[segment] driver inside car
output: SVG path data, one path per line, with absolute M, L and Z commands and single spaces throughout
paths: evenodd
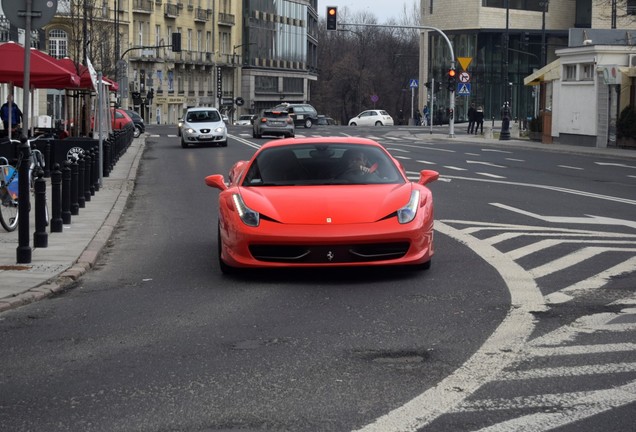
M 371 165 L 363 151 L 353 150 L 348 150 L 344 156 L 347 163 L 348 171 L 349 171 L 363 175 L 372 173 L 376 171 L 378 165 L 376 164 Z

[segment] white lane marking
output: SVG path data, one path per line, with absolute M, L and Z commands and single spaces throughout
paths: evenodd
M 450 166 L 445 166 L 443 167 L 450 170 L 463 171 L 467 171 L 467 169 L 458 167 Z
M 628 175 L 627 177 L 632 178 L 636 178 L 636 176 L 632 175 Z
M 359 430 L 367 432 L 376 431 L 380 432 L 395 431 L 417 431 L 464 400 L 484 384 L 490 381 L 507 366 L 518 359 L 518 355 L 534 329 L 534 318 L 532 312 L 545 310 L 543 297 L 535 282 L 520 266 L 493 247 L 442 222 L 435 221 L 435 230 L 450 237 L 467 246 L 491 265 L 501 276 L 509 290 L 511 298 L 511 307 L 505 319 L 483 345 L 458 369 L 435 386 L 405 404 L 382 416 Z
M 483 148 L 480 150 L 484 152 L 501 153 L 507 154 L 511 154 L 514 152 L 508 151 L 506 151 L 494 149 Z
M 411 157 L 398 155 L 394 155 L 393 157 L 397 159 L 410 160 L 411 160 Z
M 392 152 L 392 151 L 401 152 L 410 153 L 410 151 L 408 150 L 398 148 L 388 147 L 387 146 L 386 150 Z
M 493 174 L 489 173 L 480 172 L 476 172 L 476 174 L 492 178 L 499 179 L 505 179 L 506 177 Z
M 636 221 L 611 218 L 601 216 L 587 215 L 584 217 L 568 217 L 548 216 L 544 216 L 500 203 L 490 203 L 490 205 L 514 212 L 550 223 L 573 224 L 585 224 L 608 225 L 614 225 L 631 227 L 636 229 Z
M 575 293 L 579 294 L 603 287 L 613 278 L 619 276 L 636 272 L 636 256 L 631 258 L 584 280 L 578 282 L 570 286 L 550 294 L 545 297 L 547 303 L 552 304 L 564 303 L 573 299 L 574 295 L 569 295 Z M 631 250 L 636 251 L 636 249 Z
M 613 163 L 599 162 L 595 162 L 595 164 L 602 166 L 612 166 L 628 168 L 636 169 L 636 166 L 627 165 L 618 163 Z
M 636 241 L 623 240 L 596 240 L 574 239 L 561 239 L 557 240 L 553 239 L 541 240 L 517 249 L 506 252 L 512 259 L 516 260 L 534 253 L 539 252 L 557 245 L 564 244 L 601 244 L 606 245 L 629 244 L 636 245 Z M 488 239 L 491 244 L 493 244 L 490 238 Z
M 604 353 L 615 352 L 627 352 L 636 351 L 636 343 L 617 343 L 615 344 L 599 344 L 591 345 L 555 346 L 545 347 L 547 346 L 536 347 L 532 347 L 527 350 L 529 354 L 535 357 L 569 356 L 574 355 L 584 355 Z
M 583 168 L 571 166 L 563 165 L 558 165 L 556 166 L 562 168 L 566 169 L 579 170 L 583 170 Z
M 490 162 L 478 161 L 467 160 L 466 163 L 471 164 L 476 164 L 490 166 L 488 167 L 506 168 L 505 166 L 495 164 Z
M 475 153 L 465 153 L 465 155 L 470 156 L 480 157 L 482 155 Z
M 416 161 L 423 164 L 431 165 L 435 165 L 438 163 L 429 161 L 422 160 L 418 160 Z
M 505 158 L 505 160 L 513 161 L 518 162 L 525 162 L 525 160 L 521 159 L 509 158 Z
M 626 252 L 636 252 L 636 248 L 628 248 L 600 247 L 595 246 L 593 247 L 586 247 L 578 250 L 535 268 L 528 270 L 531 275 L 536 278 L 540 278 L 573 266 L 581 262 L 592 258 L 602 253 L 611 251 Z
M 636 372 L 636 362 L 624 362 L 622 363 L 610 363 L 576 366 L 568 366 L 548 368 L 543 367 L 536 369 L 517 371 L 504 372 L 498 379 L 502 381 L 538 379 L 544 378 L 585 376 L 609 374 L 632 372 Z
M 552 191 L 595 198 L 609 201 L 618 202 L 632 205 L 636 205 L 636 200 L 622 198 L 592 193 L 571 189 L 553 186 L 543 185 L 532 183 L 524 183 L 508 181 L 497 180 L 477 178 L 454 176 L 446 176 L 449 178 L 457 180 L 461 180 L 481 182 L 486 182 L 517 186 L 529 187 L 533 188 L 550 190 Z

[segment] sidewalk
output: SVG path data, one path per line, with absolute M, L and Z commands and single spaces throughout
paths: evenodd
M 81 276 L 94 265 L 100 252 L 106 244 L 124 209 L 129 196 L 133 189 L 138 167 L 145 144 L 145 137 L 136 138 L 119 160 L 108 177 L 104 177 L 102 186 L 80 210 L 78 215 L 73 215 L 69 225 L 64 225 L 62 233 L 52 233 L 48 230 L 48 248 L 33 248 L 34 217 L 33 202 L 31 203 L 30 244 L 32 248 L 31 264 L 16 264 L 19 228 L 9 233 L 0 227 L 0 312 L 42 299 L 54 293 L 62 291 Z M 50 200 L 50 190 L 47 194 Z

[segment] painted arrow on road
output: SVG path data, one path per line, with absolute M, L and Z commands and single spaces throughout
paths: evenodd
M 544 216 L 499 203 L 489 203 L 492 205 L 513 212 L 531 217 L 545 222 L 552 223 L 581 224 L 607 225 L 620 226 L 624 226 L 636 229 L 636 221 L 627 220 L 591 215 L 585 215 L 585 217 L 570 217 L 548 216 Z

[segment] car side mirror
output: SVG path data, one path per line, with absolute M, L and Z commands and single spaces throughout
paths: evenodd
M 205 182 L 207 186 L 219 189 L 219 190 L 223 191 L 227 189 L 227 186 L 224 179 L 224 176 L 219 174 L 214 174 L 216 175 L 210 175 L 206 177 L 205 178 Z
M 420 176 L 418 182 L 419 184 L 424 185 L 430 183 L 439 179 L 439 174 L 437 171 L 429 170 L 423 170 L 421 171 L 420 172 Z

